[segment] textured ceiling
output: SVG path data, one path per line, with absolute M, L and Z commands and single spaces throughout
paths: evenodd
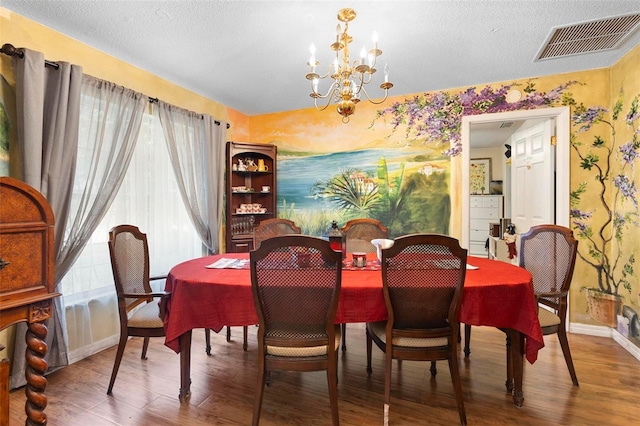
M 323 68 L 332 62 L 329 46 L 335 36 L 337 10 L 348 6 L 356 10 L 357 16 L 348 29 L 354 38 L 352 50 L 356 55 L 365 44 L 370 44 L 372 30 L 379 33 L 380 62 L 390 66 L 391 95 L 407 94 L 576 71 L 610 66 L 640 42 L 640 31 L 635 31 L 617 49 L 540 61 L 534 60 L 554 27 L 620 15 L 640 12 L 640 2 L 636 0 L 506 0 L 349 1 L 31 1 L 2 0 L 0 5 L 82 42 L 202 95 L 247 114 L 252 115 L 312 107 L 309 82 L 304 77 L 308 71 L 309 47 L 312 42 L 319 48 L 316 56 Z M 377 96 L 378 81 L 370 94 Z

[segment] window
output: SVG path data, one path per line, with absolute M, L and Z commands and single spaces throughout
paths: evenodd
M 131 224 L 139 227 L 148 237 L 151 275 L 166 274 L 172 266 L 185 260 L 202 256 L 202 245 L 185 210 L 176 182 L 165 144 L 163 132 L 158 117 L 153 114 L 145 114 L 141 130 L 132 161 L 122 185 L 111 207 L 93 234 L 80 256 L 62 280 L 62 286 L 66 306 L 105 292 L 115 292 L 107 242 L 109 229 L 118 224 Z M 89 170 L 82 170 L 89 166 L 87 141 L 94 138 L 82 137 L 91 131 L 86 124 L 92 107 L 89 100 L 83 99 L 81 110 L 78 173 L 87 175 Z M 83 188 L 77 188 L 74 192 L 74 202 L 78 203 Z

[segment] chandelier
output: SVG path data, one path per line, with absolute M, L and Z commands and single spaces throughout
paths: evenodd
M 377 33 L 374 32 L 372 38 L 374 48 L 367 52 L 365 48 L 361 50 L 359 58 L 351 62 L 350 58 L 349 45 L 353 40 L 348 33 L 348 25 L 356 16 L 354 9 L 346 8 L 338 12 L 337 19 L 344 23 L 344 30 L 339 23 L 336 28 L 336 41 L 329 46 L 335 53 L 335 59 L 326 74 L 320 75 L 315 71 L 319 64 L 315 57 L 315 45 L 310 45 L 311 56 L 307 64 L 311 71 L 306 75 L 306 79 L 311 81 L 312 91 L 310 95 L 314 100 L 315 107 L 322 111 L 330 105 L 332 100 L 337 104 L 337 111 L 342 117 L 343 123 L 348 123 L 350 115 L 354 114 L 356 104 L 360 101 L 362 93 L 372 104 L 380 104 L 387 99 L 388 90 L 394 86 L 388 81 L 389 67 L 385 64 L 384 71 L 384 81 L 379 87 L 384 90 L 384 98 L 378 102 L 372 101 L 364 87 L 371 82 L 376 71 L 376 58 L 383 53 L 377 47 Z M 329 77 L 333 80 L 327 92 L 323 95 L 318 91 L 319 80 Z M 326 103 L 318 106 L 318 99 L 326 99 Z

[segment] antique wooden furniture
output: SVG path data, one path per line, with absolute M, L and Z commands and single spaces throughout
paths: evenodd
M 60 295 L 54 291 L 54 218 L 52 210 L 44 196 L 30 186 L 18 180 L 8 177 L 0 177 L 0 329 L 21 322 L 27 322 L 26 378 L 27 384 L 25 390 L 27 398 L 25 409 L 27 416 L 26 424 L 47 424 L 47 415 L 43 412 L 48 400 L 44 394 L 47 382 L 44 376 L 47 369 L 47 363 L 44 358 L 48 347 L 45 342 L 47 328 L 44 322 L 53 315 L 53 298 Z
M 226 170 L 226 252 L 248 252 L 253 249 L 253 232 L 260 222 L 277 217 L 276 192 L 276 176 L 277 166 L 276 159 L 277 149 L 275 145 L 242 143 L 229 141 L 227 145 L 226 154 L 227 159 Z
M 337 350 L 340 340 L 340 326 L 334 323 L 338 305 L 341 283 L 342 261 L 341 253 L 332 250 L 328 241 L 316 237 L 300 235 L 287 235 L 266 240 L 255 250 L 250 253 L 250 266 L 253 298 L 259 321 L 258 336 L 258 380 L 253 415 L 253 425 L 258 426 L 265 385 L 268 379 L 268 373 L 274 370 L 297 371 L 327 371 L 332 423 L 338 426 Z
M 119 225 L 110 230 L 108 244 L 118 303 L 120 326 L 120 338 L 107 394 L 111 394 L 129 336 L 143 337 L 144 341 L 142 350 L 141 359 L 145 359 L 150 337 L 161 337 L 165 336 L 163 320 L 167 291 L 153 292 L 150 285 L 151 280 L 164 280 L 167 276 L 155 277 L 150 277 L 148 245 L 146 235 L 135 226 L 129 225 Z M 160 297 L 160 303 L 154 302 L 154 297 Z
M 366 326 L 367 350 L 367 372 L 371 374 L 372 341 L 385 353 L 385 394 L 384 401 L 385 425 L 388 424 L 391 386 L 392 360 L 431 361 L 433 375 L 435 375 L 435 360 L 448 360 L 461 424 L 467 424 L 458 366 L 458 337 L 459 325 L 458 314 L 461 303 L 466 270 L 467 250 L 460 247 L 458 240 L 447 236 L 432 234 L 415 234 L 397 238 L 391 248 L 382 251 L 382 268 L 383 290 L 388 316 L 387 321 L 369 322 Z
M 566 332 L 566 322 L 569 291 L 576 259 L 578 242 L 570 229 L 562 226 L 549 224 L 534 226 L 528 231 L 520 236 L 519 264 L 532 274 L 534 290 L 539 307 L 538 316 L 543 335 L 557 334 L 572 381 L 575 386 L 579 385 L 572 359 Z

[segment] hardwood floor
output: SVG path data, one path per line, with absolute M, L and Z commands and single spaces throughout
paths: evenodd
M 46 412 L 50 425 L 73 426 L 132 425 L 249 425 L 251 421 L 256 383 L 256 348 L 255 329 L 249 328 L 249 350 L 242 351 L 242 329 L 237 327 L 232 329 L 234 341 L 226 343 L 224 333 L 212 335 L 212 356 L 205 355 L 203 330 L 195 330 L 193 335 L 191 400 L 187 406 L 178 402 L 179 376 L 179 356 L 163 345 L 163 338 L 152 339 L 146 362 L 140 359 L 142 339 L 134 338 L 128 344 L 112 396 L 106 394 L 116 347 L 103 351 L 48 376 Z M 522 408 L 516 408 L 505 390 L 504 334 L 493 328 L 473 327 L 470 359 L 465 360 L 460 350 L 460 366 L 468 423 L 473 425 L 630 425 L 639 423 L 640 362 L 610 339 L 572 334 L 569 338 L 580 386 L 573 387 L 556 336 L 548 336 L 535 364 L 526 364 L 524 382 L 525 401 Z M 431 380 L 428 363 L 405 362 L 399 367 L 394 361 L 390 425 L 454 425 L 459 421 L 447 364 L 439 361 L 437 378 Z M 368 378 L 365 370 L 366 354 L 363 324 L 348 324 L 348 349 L 339 359 L 339 408 L 341 425 L 380 425 L 383 418 L 383 353 L 374 346 L 372 376 Z M 261 425 L 330 425 L 330 411 L 325 373 L 285 373 L 273 372 L 271 385 L 265 389 L 261 419 Z M 10 425 L 24 424 L 24 389 L 17 389 L 10 394 Z

